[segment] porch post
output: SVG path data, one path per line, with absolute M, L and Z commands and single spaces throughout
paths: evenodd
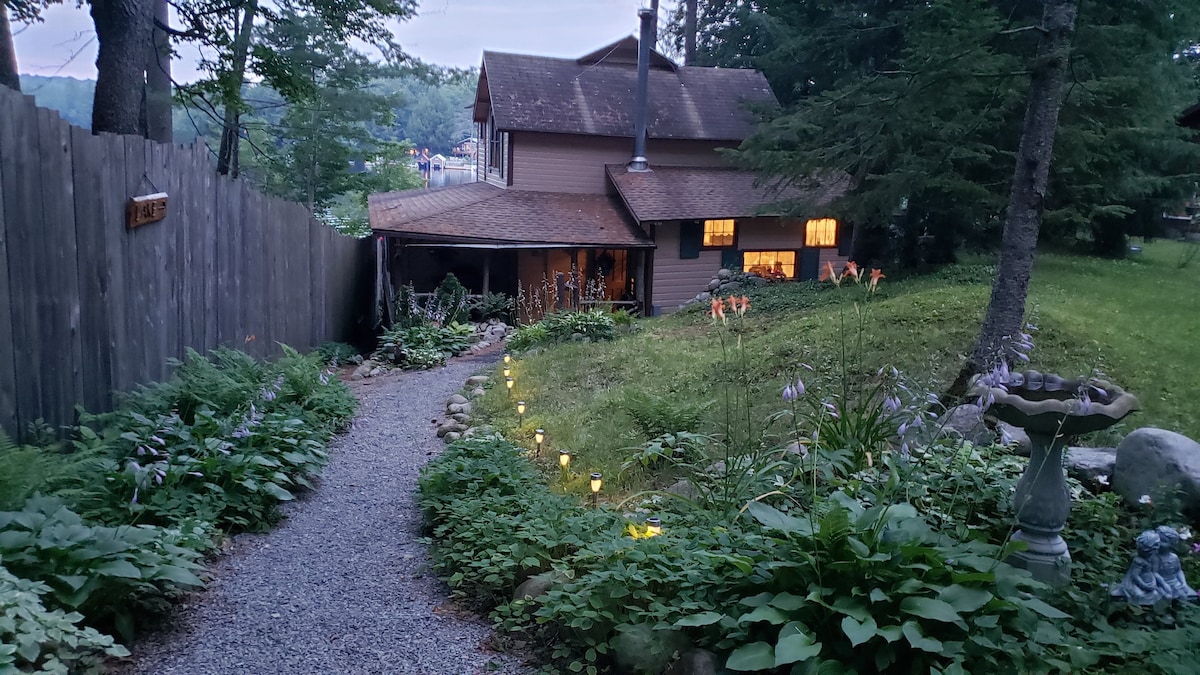
M 485 249 L 484 254 L 483 270 L 482 293 L 484 296 L 488 295 L 490 288 L 490 267 L 492 252 L 490 249 Z

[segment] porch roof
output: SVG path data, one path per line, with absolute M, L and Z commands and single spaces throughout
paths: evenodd
M 504 189 L 485 183 L 471 183 L 440 188 L 376 194 L 369 196 L 369 218 L 372 231 L 403 234 L 408 238 L 430 242 L 491 244 L 501 247 L 506 244 L 521 248 L 569 246 L 619 248 L 653 247 L 653 243 L 641 232 L 616 199 L 603 195 L 553 193 Z
M 774 206 L 783 202 L 805 202 L 815 207 L 822 206 L 845 194 L 849 187 L 849 176 L 834 178 L 812 187 L 786 186 L 779 189 L 757 184 L 757 176 L 753 173 L 725 167 L 697 167 L 657 166 L 651 165 L 652 172 L 630 172 L 622 165 L 606 165 L 606 172 L 628 209 L 639 222 L 669 220 L 734 218 L 767 215 L 782 215 L 783 209 Z

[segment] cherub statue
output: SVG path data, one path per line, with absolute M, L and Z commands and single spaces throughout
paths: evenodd
M 1175 552 L 1180 539 L 1179 533 L 1174 528 L 1164 525 L 1155 529 L 1160 539 L 1158 551 L 1155 557 L 1155 571 L 1163 581 L 1162 596 L 1174 600 L 1196 600 L 1196 591 L 1188 585 L 1184 576 L 1179 558 Z
M 1161 541 L 1160 536 L 1153 530 L 1146 530 L 1137 537 L 1137 554 L 1123 580 L 1111 590 L 1112 597 L 1124 598 L 1127 602 L 1142 605 L 1150 605 L 1164 598 L 1164 592 L 1168 586 L 1156 570 L 1156 559 Z

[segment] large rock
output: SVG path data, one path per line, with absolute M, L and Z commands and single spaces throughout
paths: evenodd
M 478 398 L 484 396 L 487 392 L 482 388 L 475 388 L 470 393 L 470 398 Z
M 372 360 L 368 359 L 361 364 L 352 372 L 352 380 L 362 380 L 369 376 L 372 370 L 375 366 L 375 364 Z
M 679 496 L 689 500 L 697 500 L 702 496 L 700 491 L 693 482 L 685 479 L 681 479 L 665 489 L 665 492 Z
M 730 279 L 732 276 L 732 272 L 728 269 L 723 268 L 718 270 L 717 275 L 717 279 L 724 281 Z
M 483 385 L 489 381 L 489 377 L 482 375 L 478 375 L 470 377 L 466 380 L 466 387 L 475 387 Z
M 708 283 L 707 289 L 709 292 L 716 291 L 719 287 L 722 280 L 714 278 Z
M 465 413 L 455 413 L 450 415 L 450 418 L 459 423 L 464 424 L 468 424 L 471 420 L 471 416 Z
M 520 584 L 514 591 L 513 600 L 532 599 L 536 600 L 547 593 L 554 585 L 565 581 L 566 577 L 559 572 L 551 571 L 532 576 Z
M 997 435 L 985 424 L 982 408 L 976 404 L 963 404 L 950 409 L 943 416 L 939 423 L 944 431 L 950 431 L 975 445 L 984 446 L 994 444 Z M 931 422 L 931 426 L 938 425 Z
M 666 671 L 665 675 L 716 675 L 722 671 L 719 657 L 715 654 L 703 649 L 694 648 L 683 652 L 678 660 Z
M 447 432 L 443 438 L 444 441 L 448 443 L 453 442 L 458 440 L 463 436 L 458 432 Z
M 464 413 L 469 414 L 472 412 L 472 405 L 469 403 L 463 402 L 465 403 L 452 403 L 447 406 L 447 412 L 450 414 Z
M 451 395 L 447 401 L 448 404 L 463 404 L 468 403 L 467 398 L 460 394 Z
M 1117 455 L 1115 449 L 1109 448 L 1070 447 L 1067 451 L 1066 461 L 1068 474 L 1076 478 L 1093 492 L 1104 491 L 1110 483 L 1110 478 L 1113 473 Z
M 1029 457 L 1032 451 L 1032 442 L 1027 433 L 1022 428 L 1016 427 L 1002 421 L 997 421 L 997 430 L 1000 436 L 1000 442 L 1011 449 L 1013 453 L 1020 456 Z
M 1184 509 L 1193 513 L 1200 512 L 1200 444 L 1182 434 L 1155 428 L 1141 428 L 1130 434 L 1118 445 L 1111 485 L 1130 505 L 1136 505 L 1143 495 L 1160 498 L 1178 491 Z

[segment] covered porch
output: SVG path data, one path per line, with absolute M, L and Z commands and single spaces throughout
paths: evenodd
M 370 204 L 371 227 L 377 236 L 377 297 L 382 305 L 390 300 L 401 286 L 410 285 L 419 293 L 432 292 L 448 273 L 453 273 L 472 294 L 505 293 L 515 299 L 520 320 L 534 320 L 550 310 L 599 306 L 642 312 L 649 297 L 653 244 L 613 198 L 607 196 L 514 191 L 478 183 L 438 189 L 371 195 Z

